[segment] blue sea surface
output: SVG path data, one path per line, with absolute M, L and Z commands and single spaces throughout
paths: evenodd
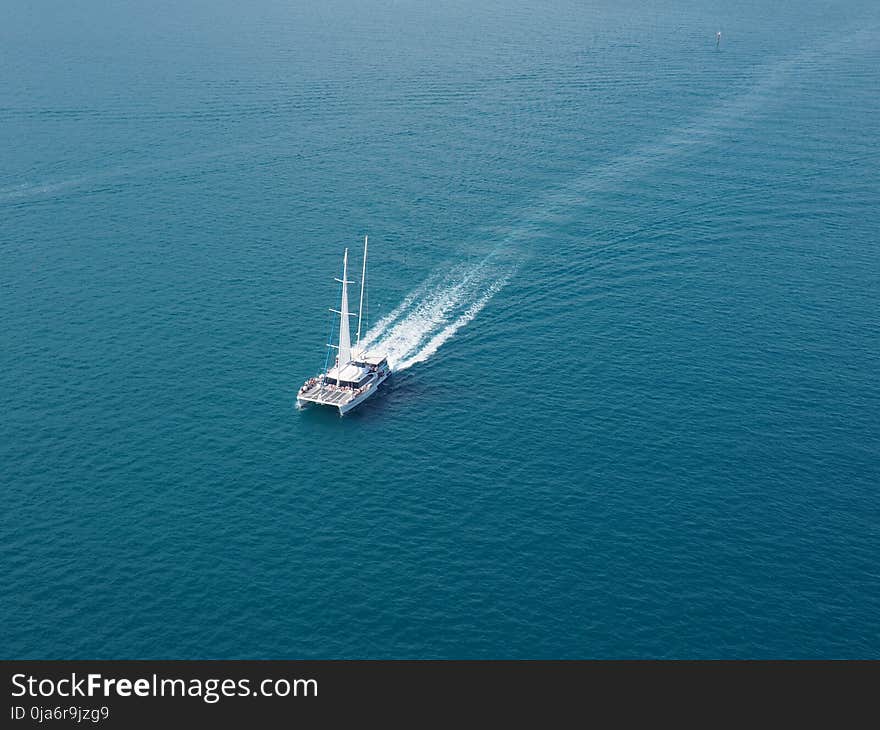
M 0 656 L 8 658 L 880 658 L 880 5 L 874 0 L 613 1 L 419 0 L 80 2 L 37 0 L 0 6 L 0 299 Z M 357 268 L 363 234 L 371 235 L 367 341 L 389 352 L 396 372 L 383 392 L 343 418 L 328 409 L 295 410 L 297 387 L 322 369 L 345 246 Z

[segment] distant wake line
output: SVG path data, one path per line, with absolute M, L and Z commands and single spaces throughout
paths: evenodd
M 850 43 L 864 40 L 862 31 L 846 38 L 837 37 L 823 48 L 807 50 L 769 64 L 759 71 L 754 84 L 658 138 L 628 152 L 544 195 L 519 212 L 513 225 L 502 233 L 503 242 L 492 254 L 475 266 L 461 266 L 444 275 L 435 274 L 407 296 L 399 306 L 381 319 L 367 333 L 364 342 L 367 347 L 388 354 L 391 369 L 399 372 L 428 359 L 462 328 L 472 321 L 515 272 L 516 263 L 501 263 L 502 256 L 524 257 L 523 245 L 535 235 L 546 233 L 547 225 L 570 218 L 595 190 L 616 179 L 640 175 L 645 168 L 716 141 L 720 134 L 749 120 L 794 73 L 807 71 L 819 64 L 832 61 L 835 54 Z
M 472 321 L 509 280 L 517 268 L 508 256 L 517 261 L 526 255 L 522 247 L 533 237 L 545 234 L 548 226 L 570 218 L 595 190 L 616 179 L 637 176 L 648 167 L 713 142 L 719 134 L 748 120 L 794 72 L 828 57 L 828 53 L 808 50 L 785 59 L 771 63 L 759 72 L 756 82 L 744 91 L 727 98 L 690 121 L 649 142 L 627 152 L 547 193 L 519 211 L 512 226 L 502 233 L 503 241 L 495 251 L 477 265 L 457 267 L 445 275 L 435 274 L 405 297 L 399 306 L 379 320 L 367 333 L 363 342 L 368 348 L 387 354 L 392 371 L 402 371 L 431 357 L 460 330 Z M 834 50 L 830 44 L 824 51 Z
M 438 351 L 440 347 L 477 316 L 493 297 L 508 281 L 514 270 L 512 266 L 498 265 L 491 255 L 475 266 L 459 266 L 444 276 L 435 275 L 409 294 L 397 308 L 381 319 L 367 333 L 363 341 L 366 347 L 387 354 L 392 371 L 398 372 L 425 361 Z

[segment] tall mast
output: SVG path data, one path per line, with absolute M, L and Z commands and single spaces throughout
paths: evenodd
M 368 236 L 365 235 L 364 251 L 363 260 L 361 285 L 357 335 L 356 334 L 357 346 L 358 348 L 360 344 L 363 309 L 364 293 L 366 270 Z
M 338 355 L 337 372 L 341 371 L 343 367 L 351 361 L 350 332 L 348 319 L 350 315 L 348 309 L 348 300 L 347 285 L 354 282 L 347 281 L 347 268 L 348 250 L 346 247 L 344 255 L 343 278 L 335 280 L 342 283 L 341 309 L 337 312 L 340 316 L 340 325 L 338 345 Z

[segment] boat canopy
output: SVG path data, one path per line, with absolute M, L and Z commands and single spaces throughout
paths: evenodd
M 363 376 L 367 374 L 364 368 L 353 362 L 350 362 L 341 367 L 333 367 L 327 373 L 327 377 L 337 381 L 352 382 L 360 381 Z
M 353 359 L 357 362 L 372 366 L 377 366 L 383 364 L 386 360 L 386 356 L 382 354 L 371 353 L 367 352 L 357 352 L 353 354 Z

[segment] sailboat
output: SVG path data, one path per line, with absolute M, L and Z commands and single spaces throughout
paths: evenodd
M 375 394 L 378 388 L 391 374 L 386 355 L 382 353 L 370 352 L 361 347 L 368 239 L 365 235 L 356 342 L 352 348 L 349 324 L 349 318 L 356 315 L 349 312 L 348 297 L 348 285 L 356 282 L 348 281 L 348 247 L 344 253 L 342 279 L 336 279 L 342 286 L 340 310 L 330 309 L 340 317 L 337 344 L 328 343 L 328 363 L 333 350 L 337 352 L 333 366 L 318 375 L 306 381 L 297 393 L 297 405 L 302 408 L 310 404 L 337 407 L 341 416 Z

